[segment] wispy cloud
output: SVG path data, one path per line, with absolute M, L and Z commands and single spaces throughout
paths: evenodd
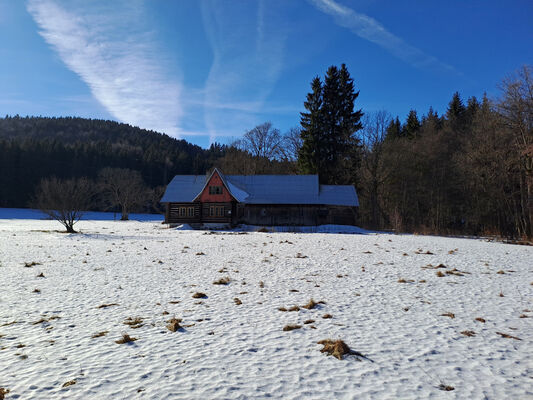
M 178 137 L 180 132 L 178 124 L 182 113 L 179 101 L 181 86 L 178 78 L 169 76 L 162 66 L 165 60 L 156 50 L 157 46 L 152 39 L 149 30 L 142 28 L 142 5 L 137 1 L 103 3 L 87 2 L 69 2 L 63 3 L 52 0 L 28 0 L 27 9 L 39 27 L 41 36 L 50 44 L 68 68 L 77 74 L 89 87 L 94 97 L 118 120 L 140 127 L 159 131 Z M 115 11 L 118 6 L 120 12 Z
M 283 68 L 283 59 L 287 30 L 277 18 L 274 26 L 275 14 L 272 2 L 233 2 L 204 1 L 202 9 L 204 26 L 213 51 L 214 59 L 205 85 L 204 104 L 204 114 L 205 124 L 212 141 L 218 136 L 227 135 L 230 131 L 237 137 L 258 123 L 257 115 L 277 80 Z M 242 20 L 242 15 L 255 15 L 252 20 Z M 232 113 L 231 120 L 227 118 L 227 108 L 238 112 Z M 242 131 L 235 131 L 239 126 Z
M 323 12 L 332 16 L 337 24 L 349 29 L 358 36 L 382 47 L 398 58 L 418 68 L 429 68 L 451 72 L 457 72 L 455 68 L 440 61 L 436 58 L 426 54 L 419 49 L 407 43 L 403 40 L 387 30 L 382 24 L 373 18 L 361 13 L 355 11 L 332 0 L 308 0 L 314 5 Z

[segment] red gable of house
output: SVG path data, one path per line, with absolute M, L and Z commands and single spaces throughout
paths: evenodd
M 231 195 L 219 173 L 218 170 L 215 169 L 213 173 L 202 191 L 197 197 L 202 203 L 207 202 L 230 202 L 235 200 L 232 195 Z M 222 193 L 218 193 L 219 190 Z

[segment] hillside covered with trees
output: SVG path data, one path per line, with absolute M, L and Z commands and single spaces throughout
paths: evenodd
M 102 180 L 104 168 L 130 170 L 139 174 L 142 181 L 157 194 L 175 174 L 204 174 L 216 165 L 227 174 L 263 174 L 318 173 L 322 183 L 355 185 L 359 193 L 361 226 L 377 229 L 393 229 L 397 231 L 448 234 L 492 234 L 510 237 L 531 237 L 533 232 L 533 80 L 531 67 L 526 66 L 501 82 L 500 96 L 462 99 L 458 92 L 453 95 L 446 110 L 440 115 L 431 108 L 423 115 L 412 109 L 403 121 L 385 111 L 367 112 L 357 108 L 358 92 L 346 66 L 328 68 L 323 79 L 316 77 L 306 98 L 300 126 L 283 133 L 267 122 L 250 129 L 241 139 L 229 145 L 214 144 L 207 149 L 154 132 L 111 121 L 93 120 L 78 118 L 7 117 L 0 119 L 0 207 L 26 207 L 42 179 L 54 176 L 61 179 L 84 178 L 95 181 Z

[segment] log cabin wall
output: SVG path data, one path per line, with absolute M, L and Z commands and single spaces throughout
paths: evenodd
M 197 223 L 201 222 L 201 205 L 198 201 L 194 203 L 167 203 L 166 214 L 166 223 Z

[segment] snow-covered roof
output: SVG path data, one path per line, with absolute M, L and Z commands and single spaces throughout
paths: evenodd
M 220 174 L 230 193 L 237 201 L 247 204 L 304 204 L 350 206 L 359 206 L 357 194 L 353 186 L 345 185 L 319 185 L 318 175 L 224 175 Z M 191 202 L 195 200 L 204 188 L 209 177 L 205 176 L 178 175 L 168 185 L 161 202 Z

